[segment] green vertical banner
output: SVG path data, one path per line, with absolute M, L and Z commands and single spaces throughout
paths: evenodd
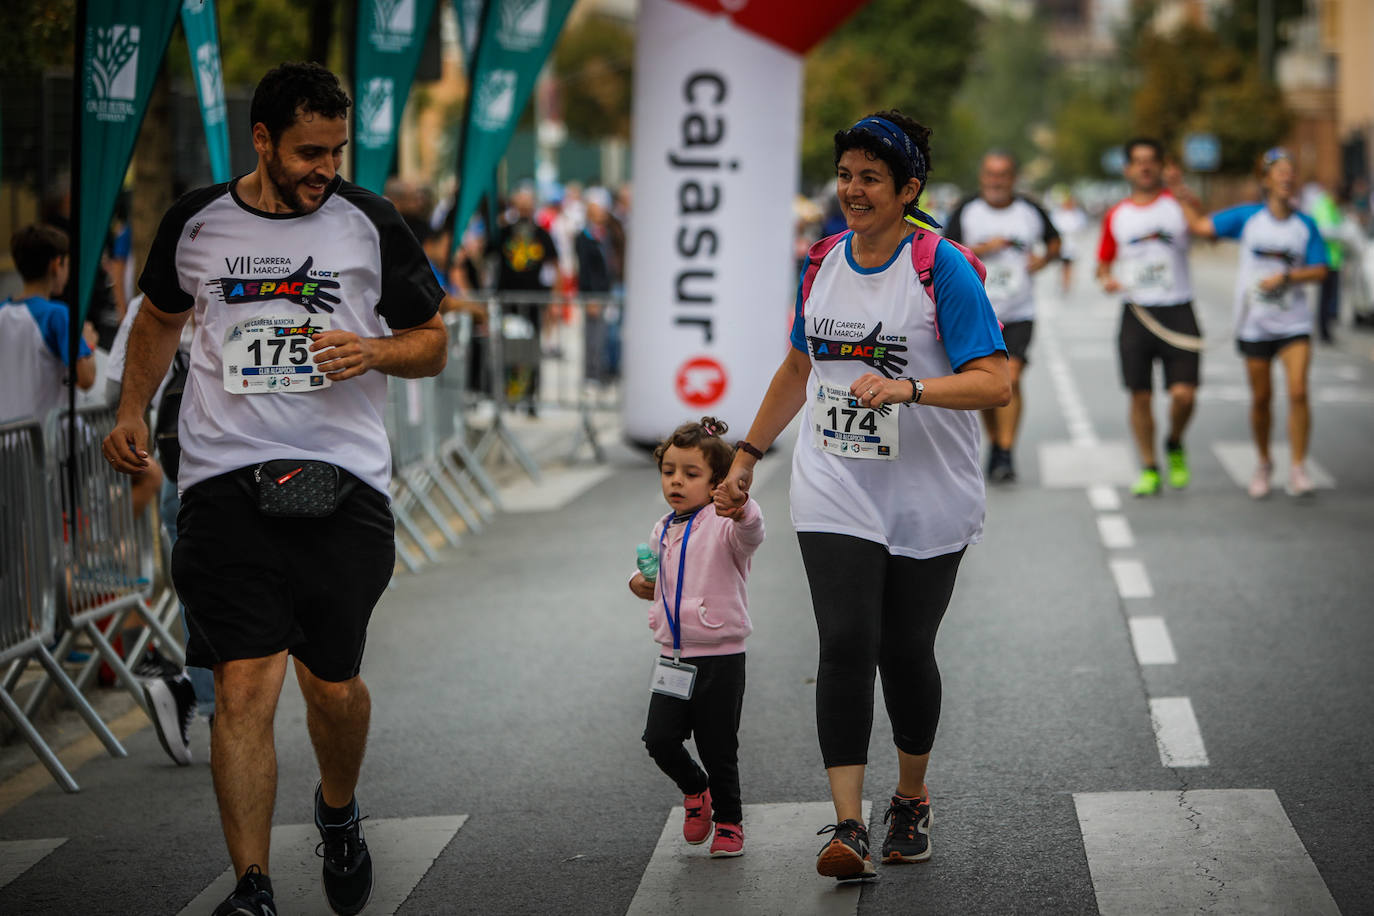
M 88 311 L 90 296 L 117 195 L 120 191 L 146 109 L 182 0 L 80 0 L 84 9 L 84 28 L 79 35 L 81 70 L 79 81 L 80 105 L 75 126 L 73 212 L 76 254 L 77 315 L 71 326 L 77 335 Z
M 463 54 L 463 63 L 464 71 L 470 78 L 473 71 L 478 36 L 482 26 L 482 18 L 489 0 L 452 0 L 452 6 L 455 13 L 459 29 L 459 39 Z
M 435 8 L 435 0 L 359 0 L 354 88 L 356 103 L 354 178 L 356 184 L 381 194 L 390 170 L 402 115 Z
M 519 118 L 529 100 L 537 78 L 573 4 L 573 0 L 490 0 L 478 41 L 459 155 L 459 192 L 455 216 L 454 246 L 460 243 L 463 232 L 508 145 Z
M 195 77 L 195 82 L 207 144 L 212 176 L 214 183 L 226 182 L 231 178 L 230 153 L 226 102 L 214 0 L 183 0 L 180 16 L 187 43 L 191 67 Z

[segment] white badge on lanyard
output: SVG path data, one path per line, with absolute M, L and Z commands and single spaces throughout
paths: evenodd
M 656 661 L 651 680 L 651 692 L 686 700 L 691 698 L 698 669 L 694 665 L 660 656 Z
M 862 406 L 850 393 L 849 388 L 820 383 L 811 410 L 814 446 L 839 457 L 893 460 L 899 455 L 898 411 L 890 404 L 875 408 Z
M 673 637 L 673 657 L 669 659 L 660 656 L 655 665 L 651 681 L 651 692 L 686 700 L 691 699 L 697 672 L 697 667 L 680 661 L 681 645 L 681 625 L 680 611 L 685 573 L 685 563 L 692 526 L 697 515 L 703 509 L 699 508 L 687 519 L 680 550 L 676 578 L 674 607 L 669 609 L 663 577 L 665 573 L 664 550 L 668 529 L 674 517 L 672 513 L 665 517 L 662 524 L 659 547 L 659 568 L 660 592 L 667 621 Z
M 237 322 L 226 334 L 221 351 L 223 387 L 227 392 L 237 394 L 275 394 L 316 391 L 331 387 L 331 380 L 316 366 L 310 349 L 312 335 L 329 330 L 331 323 L 328 315 L 299 313 L 288 315 L 263 315 Z

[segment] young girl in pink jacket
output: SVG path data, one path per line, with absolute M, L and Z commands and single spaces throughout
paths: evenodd
M 747 611 L 747 580 L 751 557 L 764 538 L 764 521 L 757 503 L 750 498 L 734 520 L 717 514 L 712 504 L 714 489 L 729 471 L 734 450 L 722 440 L 728 425 L 709 416 L 699 422 L 682 425 L 655 450 L 663 495 L 671 510 L 653 529 L 650 544 L 658 556 L 657 578 L 651 581 L 638 571 L 628 585 L 635 595 L 650 602 L 649 625 L 661 647 L 654 673 L 644 741 L 651 757 L 685 795 L 684 839 L 697 846 L 714 835 L 709 853 L 713 858 L 743 855 L 742 812 L 737 759 L 739 727 L 745 683 L 745 639 L 753 629 Z M 701 763 L 697 763 L 683 745 L 693 735 Z

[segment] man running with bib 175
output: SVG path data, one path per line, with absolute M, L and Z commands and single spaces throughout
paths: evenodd
M 336 914 L 359 913 L 372 895 L 372 868 L 354 795 L 368 732 L 371 698 L 359 675 L 368 622 L 394 568 L 394 527 L 387 494 L 391 457 L 384 422 L 388 376 L 435 376 L 445 365 L 448 337 L 436 310 L 443 296 L 418 242 L 389 202 L 339 177 L 350 101 L 332 73 L 315 63 L 288 63 L 271 70 L 258 85 L 250 110 L 258 168 L 230 182 L 190 192 L 164 216 L 139 283 L 147 298 L 131 332 L 117 424 L 104 443 L 104 455 L 116 469 L 131 474 L 148 464 L 148 431 L 142 416 L 173 355 L 185 321 L 195 315 L 189 374 L 179 415 L 181 508 L 172 562 L 173 581 L 187 608 L 189 664 L 213 669 L 217 701 L 210 760 L 225 839 L 239 884 L 215 914 L 274 914 L 268 843 L 277 784 L 272 722 L 291 654 L 321 775 L 314 799 L 314 820 L 320 833 L 325 897 Z
M 1190 479 L 1182 438 L 1194 408 L 1200 376 L 1201 335 L 1193 308 L 1188 256 L 1190 240 L 1186 218 L 1177 200 L 1163 186 L 1164 155 L 1162 145 L 1154 139 L 1136 138 L 1125 143 L 1125 176 L 1131 187 L 1130 195 L 1112 207 L 1104 217 L 1098 257 L 1097 277 L 1105 292 L 1124 296 L 1118 348 L 1123 382 L 1130 394 L 1130 424 L 1143 470 L 1130 490 L 1137 497 L 1159 494 L 1162 484 L 1154 445 L 1155 427 L 1152 406 L 1153 361 L 1160 360 L 1170 400 L 1168 433 L 1165 443 L 1170 487 L 1186 488 Z

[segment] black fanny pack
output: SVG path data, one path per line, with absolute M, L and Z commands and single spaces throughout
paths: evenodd
M 278 459 L 265 462 L 253 468 L 253 477 L 256 485 L 258 510 L 264 515 L 275 517 L 316 518 L 331 516 L 355 486 L 356 479 L 335 465 L 325 462 L 310 460 Z

